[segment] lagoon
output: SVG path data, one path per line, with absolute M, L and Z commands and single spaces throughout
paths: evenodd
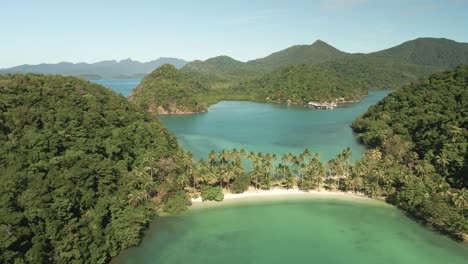
M 280 156 L 288 152 L 299 154 L 306 148 L 319 153 L 323 161 L 327 161 L 335 156 L 343 149 L 350 147 L 353 153 L 353 160 L 359 159 L 365 149 L 358 141 L 350 126 L 355 118 L 366 111 L 370 107 L 391 92 L 390 90 L 380 90 L 371 92 L 358 103 L 348 103 L 345 107 L 332 110 L 316 110 L 303 107 L 296 107 L 283 105 L 238 101 L 222 101 L 209 107 L 208 112 L 194 115 L 168 115 L 159 117 L 170 131 L 174 133 L 185 150 L 191 151 L 197 159 L 206 158 L 210 150 L 221 151 L 222 149 L 243 148 L 249 151 L 273 153 Z
M 295 263 L 360 264 L 391 263 L 406 264 L 438 264 L 443 263 L 464 264 L 468 258 L 468 248 L 464 245 L 426 229 L 407 217 L 399 210 L 383 202 L 367 199 L 350 199 L 346 200 L 329 197 L 313 197 L 315 198 L 292 199 L 287 198 L 271 201 L 247 201 L 219 206 L 203 206 L 175 216 L 158 217 L 151 225 L 140 246 L 125 250 L 113 263 L 153 263 L 166 264 L 189 263 L 193 264 L 220 263 L 227 264 L 236 263 L 274 264 Z

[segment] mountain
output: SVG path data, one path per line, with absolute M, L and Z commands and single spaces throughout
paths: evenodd
M 233 90 L 239 93 L 243 93 L 253 95 L 255 94 L 259 100 L 263 99 L 270 102 L 274 102 L 283 103 L 287 101 L 293 104 L 306 104 L 311 101 L 322 102 L 334 102 L 338 98 L 345 98 L 349 100 L 355 100 L 359 99 L 367 93 L 367 89 L 357 80 L 345 75 L 340 75 L 335 71 L 326 69 L 315 65 L 300 64 L 298 65 L 290 65 L 282 67 L 259 78 L 242 83 L 237 86 Z
M 207 111 L 207 107 L 195 96 L 208 92 L 207 86 L 195 79 L 189 74 L 178 70 L 173 65 L 165 64 L 146 76 L 142 81 L 132 92 L 129 97 L 129 100 L 143 109 L 153 114 L 182 114 Z
M 182 67 L 180 71 L 185 76 L 184 82 L 187 78 L 196 82 L 206 90 L 202 94 L 198 88 L 196 95 L 198 103 L 209 104 L 222 100 L 243 100 L 266 101 L 266 97 L 278 102 L 290 100 L 294 103 L 301 104 L 311 99 L 319 101 L 330 100 L 334 97 L 345 97 L 345 99 L 355 99 L 366 94 L 361 90 L 394 88 L 463 62 L 468 62 L 467 44 L 444 39 L 422 38 L 404 43 L 396 47 L 375 53 L 365 54 L 350 54 L 339 50 L 324 42 L 319 40 L 310 45 L 304 45 L 294 46 L 260 59 L 249 61 L 245 63 L 226 56 L 219 56 L 203 61 L 193 61 Z M 177 86 L 181 84 L 171 80 L 171 84 Z M 150 86 L 148 79 L 146 86 Z M 314 98 L 310 96 L 315 92 Z M 170 90 L 167 86 L 163 89 Z
M 202 73 L 213 73 L 230 74 L 235 75 L 247 73 L 249 69 L 247 68 L 245 63 L 236 60 L 230 57 L 226 56 L 220 56 L 212 58 L 205 61 L 194 61 L 189 63 L 183 67 L 183 70 L 188 71 L 196 71 Z
M 122 96 L 104 87 L 78 78 L 50 75 L 24 74 L 0 75 L 0 201 L 0 235 L 0 263 L 106 263 L 121 250 L 138 244 L 145 228 L 153 218 L 156 207 L 162 207 L 156 200 L 164 201 L 164 207 L 171 202 L 179 189 L 173 183 L 178 176 L 179 167 L 176 162 L 182 151 L 178 146 L 177 140 L 163 125 L 160 121 L 139 110 Z
M 219 56 L 203 61 L 198 61 L 190 62 L 181 69 L 187 72 L 195 72 L 205 74 L 222 74 L 228 77 L 235 77 L 246 78 L 270 72 L 282 66 L 296 64 L 317 64 L 335 59 L 348 57 L 350 54 L 341 51 L 320 40 L 318 40 L 310 45 L 297 45 L 272 54 L 267 57 L 245 62 L 238 61 L 227 56 Z
M 119 61 L 112 60 L 88 64 L 89 63 L 75 63 L 63 62 L 55 64 L 23 65 L 5 69 L 1 69 L 0 73 L 32 73 L 55 74 L 74 76 L 79 76 L 92 79 L 101 78 L 110 78 L 129 77 L 145 75 L 164 64 L 171 64 L 178 68 L 183 67 L 187 62 L 183 60 L 174 58 L 158 58 L 158 59 L 144 63 L 127 59 Z
M 452 40 L 441 38 L 419 38 L 414 40 L 408 41 L 398 46 L 371 54 L 375 56 L 383 56 L 403 59 L 411 63 L 419 65 L 433 66 L 446 68 L 449 67 L 454 67 L 461 64 L 468 63 L 468 43 L 460 43 Z
M 317 64 L 339 58 L 344 58 L 350 56 L 350 54 L 343 52 L 320 40 L 316 40 L 312 45 L 296 45 L 272 54 L 264 58 L 248 61 L 247 64 L 257 68 L 262 68 L 266 70 L 272 70 L 282 66 L 294 64 Z

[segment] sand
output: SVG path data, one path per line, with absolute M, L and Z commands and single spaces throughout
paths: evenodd
M 330 191 L 322 189 L 320 190 L 315 190 L 305 191 L 297 189 L 289 189 L 275 188 L 268 190 L 259 190 L 251 188 L 243 193 L 237 194 L 229 193 L 225 191 L 224 200 L 221 202 L 207 201 L 203 202 L 201 197 L 191 199 L 192 205 L 196 207 L 206 205 L 222 204 L 243 201 L 277 200 L 289 199 L 302 198 L 326 198 L 324 197 L 343 199 L 350 199 L 373 200 L 360 194 L 336 191 Z

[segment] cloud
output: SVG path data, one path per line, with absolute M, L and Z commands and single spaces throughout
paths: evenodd
M 327 11 L 331 12 L 345 10 L 351 9 L 366 3 L 368 1 L 366 0 L 321 0 L 320 3 L 320 9 L 323 11 Z

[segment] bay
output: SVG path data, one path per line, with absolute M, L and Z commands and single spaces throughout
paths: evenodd
M 378 91 L 370 91 L 368 96 L 364 97 L 360 102 L 348 104 L 344 107 L 333 110 L 316 110 L 303 107 L 290 107 L 283 105 L 238 101 L 222 101 L 209 107 L 208 112 L 194 115 L 168 115 L 159 117 L 170 131 L 174 133 L 185 150 L 192 152 L 197 159 L 206 158 L 210 150 L 220 151 L 224 149 L 243 148 L 249 151 L 273 153 L 280 156 L 288 152 L 298 154 L 308 148 L 313 152 L 318 152 L 324 162 L 330 159 L 349 146 L 353 152 L 352 159 L 360 159 L 365 147 L 359 143 L 350 126 L 356 117 L 364 112 L 372 105 L 376 103 L 392 91 L 388 90 L 380 90 Z
M 219 206 L 196 209 L 174 216 L 158 217 L 151 225 L 143 240 L 141 245 L 124 251 L 113 263 L 153 263 L 166 264 L 189 263 L 193 264 L 220 263 L 226 264 L 243 263 L 268 264 L 281 263 L 373 264 L 377 263 L 420 264 L 438 264 L 443 263 L 464 264 L 468 258 L 468 247 L 429 230 L 403 215 L 401 211 L 382 202 L 367 199 L 363 200 L 344 200 L 327 197 L 278 200 L 273 201 L 241 202 Z

